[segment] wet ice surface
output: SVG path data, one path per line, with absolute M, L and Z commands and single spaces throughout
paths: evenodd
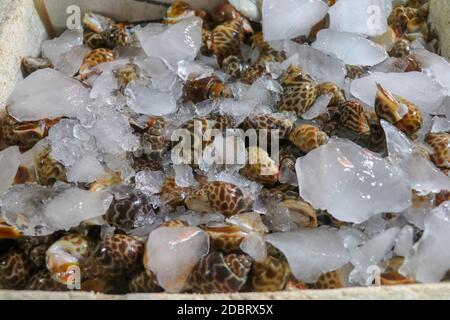
M 380 35 L 387 31 L 387 19 L 390 13 L 391 5 L 391 0 L 339 0 L 329 9 L 330 21 L 330 29 L 332 30 L 349 32 L 371 36 Z
M 400 228 L 390 228 L 374 237 L 366 242 L 360 247 L 358 247 L 351 251 L 351 262 L 355 267 L 349 275 L 349 280 L 353 283 L 363 285 L 369 285 L 372 283 L 374 275 L 373 273 L 377 271 L 373 266 L 375 266 L 385 258 L 392 249 L 395 240 L 400 232 Z
M 385 48 L 359 35 L 347 32 L 342 32 L 325 29 L 318 32 L 316 41 L 312 44 L 313 48 L 320 50 L 324 52 L 335 56 L 345 62 L 346 64 L 353 65 L 372 66 L 382 62 L 388 58 Z M 348 50 L 350 46 L 353 50 Z
M 140 114 L 159 116 L 165 115 L 175 112 L 177 107 L 176 99 L 171 91 L 164 91 L 157 89 L 149 88 L 145 83 L 138 81 L 134 81 L 128 85 L 126 91 L 127 99 L 127 103 L 131 109 Z
M 446 132 L 450 132 L 450 121 L 445 118 L 438 117 L 434 117 L 433 119 L 431 132 L 434 133 Z
M 262 20 L 264 36 L 267 41 L 290 39 L 303 35 L 308 35 L 314 25 L 323 19 L 327 13 L 328 7 L 325 3 L 320 0 L 264 0 L 262 7 Z
M 201 33 L 202 21 L 199 17 L 194 17 L 183 20 L 176 24 L 167 27 L 159 24 L 150 24 L 143 28 L 138 28 L 136 32 L 143 49 L 148 56 L 159 58 L 163 60 L 175 71 L 179 61 L 185 60 L 188 61 L 193 61 L 197 55 L 199 51 L 201 43 Z
M 302 118 L 306 120 L 312 120 L 327 110 L 327 106 L 328 106 L 333 96 L 332 94 L 325 94 L 318 97 L 312 107 L 306 112 L 301 115 Z
M 267 241 L 283 252 L 287 259 L 296 278 L 309 283 L 317 281 L 318 277 L 323 273 L 335 270 L 349 262 L 350 256 L 343 244 L 342 240 L 339 236 L 337 230 L 326 227 L 315 229 L 303 229 L 296 231 L 281 233 L 275 233 L 267 235 Z
M 392 163 L 397 164 L 404 173 L 410 185 L 411 189 L 415 190 L 422 194 L 438 193 L 442 190 L 450 190 L 450 177 L 447 176 L 442 172 L 430 161 L 417 152 L 413 144 L 407 137 L 407 136 L 395 127 L 383 120 L 380 121 L 386 135 L 388 151 Z
M 156 194 L 160 192 L 165 179 L 165 175 L 163 171 L 153 171 L 147 170 L 145 171 L 141 171 L 136 174 L 135 178 L 136 184 L 136 188 L 141 191 L 145 193 L 152 194 Z
M 69 77 L 58 71 L 51 69 L 43 69 L 35 72 L 17 84 L 13 92 L 8 101 L 8 110 L 13 117 L 20 121 L 29 121 L 61 117 L 74 117 L 86 106 L 90 104 L 89 90 L 78 81 Z
M 420 240 L 415 244 L 413 253 L 406 256 L 406 259 L 400 270 L 402 274 L 408 275 L 416 279 L 417 281 L 426 283 L 431 282 L 437 282 L 441 280 L 448 270 L 450 263 L 450 252 L 447 247 L 450 241 L 450 202 L 443 202 L 439 207 L 432 210 L 430 214 L 425 217 L 424 224 L 424 232 Z
M 20 157 L 20 152 L 18 147 L 13 146 L 3 150 L 0 153 L 0 195 L 4 194 L 9 188 L 12 184 L 17 172 L 21 162 Z
M 47 235 L 59 230 L 67 230 L 78 225 L 85 220 L 101 216 L 106 213 L 112 200 L 112 196 L 105 192 L 92 192 L 64 185 L 59 190 L 32 184 L 28 185 L 17 185 L 10 189 L 4 196 L 2 203 L 2 212 L 3 216 L 8 223 L 15 226 L 25 234 L 29 236 L 40 235 Z
M 49 40 L 45 40 L 42 45 L 42 56 L 47 58 L 51 60 L 54 65 L 62 62 L 60 60 L 64 54 L 66 54 L 75 48 L 83 46 L 83 31 L 80 29 L 76 29 L 74 30 L 67 30 L 60 36 L 56 38 Z
M 429 113 L 433 112 L 439 105 L 439 102 L 443 99 L 444 95 L 442 87 L 425 74 L 418 72 L 396 73 L 389 73 L 375 72 L 367 76 L 354 80 L 351 85 L 351 94 L 368 105 L 373 105 L 375 100 L 376 92 L 376 83 L 378 82 L 387 90 L 397 95 L 405 98 L 420 107 L 422 111 Z
M 259 234 L 255 232 L 252 232 L 242 241 L 240 247 L 242 251 L 246 253 L 256 261 L 259 262 L 264 262 L 267 257 L 267 250 L 265 241 L 263 237 Z
M 447 95 L 450 95 L 450 63 L 444 58 L 440 56 L 430 52 L 424 49 L 417 49 L 412 51 L 412 55 L 417 59 L 424 73 L 428 75 L 438 83 L 444 88 Z
M 159 285 L 169 292 L 180 292 L 184 287 L 193 268 L 198 261 L 209 252 L 209 235 L 204 231 L 196 227 L 187 227 L 177 228 L 161 227 L 153 231 L 149 236 L 146 248 L 146 256 L 147 260 L 143 263 L 156 275 Z
M 305 156 L 297 160 L 296 168 L 301 196 L 315 207 L 326 210 L 336 218 L 342 221 L 361 223 L 377 213 L 388 212 L 400 212 L 407 208 L 411 201 L 411 190 L 405 176 L 399 168 L 391 164 L 388 160 L 357 145 L 350 141 L 334 138 L 329 143 L 314 150 Z M 396 190 L 395 194 L 391 190 Z
M 90 155 L 86 155 L 78 161 L 69 169 L 67 173 L 67 177 L 69 182 L 82 182 L 89 183 L 94 181 L 105 173 L 104 169 L 100 162 L 96 158 L 95 156 Z

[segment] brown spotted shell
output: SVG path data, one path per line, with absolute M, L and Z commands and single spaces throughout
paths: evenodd
M 316 210 L 308 203 L 298 199 L 287 199 L 282 201 L 278 206 L 288 209 L 289 215 L 292 220 L 298 225 L 302 227 L 312 228 L 317 227 L 318 223 L 317 214 Z
M 31 268 L 30 263 L 28 259 L 24 253 L 19 250 L 13 249 L 4 255 L 0 257 L 0 289 L 22 289 L 26 284 L 30 277 Z
M 185 187 L 181 187 L 177 185 L 175 179 L 172 177 L 166 177 L 161 189 L 160 196 L 161 201 L 170 207 L 175 208 L 179 206 L 183 206 L 186 198 L 192 191 L 192 189 Z
M 316 127 L 311 125 L 303 124 L 293 129 L 290 135 L 289 140 L 302 151 L 305 153 L 307 153 L 318 147 L 327 143 L 329 138 L 327 134 Z
M 335 106 L 345 103 L 346 100 L 343 92 L 335 83 L 329 82 L 320 83 L 317 87 L 318 92 L 318 96 L 326 94 L 332 94 L 332 98 L 330 102 L 330 105 Z
M 239 292 L 244 286 L 247 280 L 247 276 L 250 270 L 252 264 L 250 258 L 245 255 L 230 254 L 225 256 L 221 253 L 217 252 L 213 252 L 201 259 L 194 268 L 189 281 L 191 289 L 196 293 L 201 293 L 205 294 L 210 293 L 226 293 Z
M 317 281 L 317 282 L 311 286 L 315 289 L 336 289 L 348 287 L 348 283 L 347 278 L 346 278 L 348 274 L 341 269 L 340 269 L 333 271 L 322 274 Z
M 365 136 L 370 134 L 370 127 L 363 107 L 358 101 L 350 100 L 340 105 L 341 113 L 341 122 L 343 126 L 347 129 L 351 131 L 359 136 Z
M 92 50 L 89 54 L 87 54 L 83 61 L 79 71 L 79 79 L 86 79 L 90 75 L 95 72 L 95 67 L 102 63 L 110 62 L 116 59 L 116 55 L 112 50 L 104 48 L 101 48 Z
M 120 173 L 113 171 L 108 171 L 94 182 L 91 184 L 89 190 L 93 192 L 101 191 L 106 189 L 111 186 L 115 185 L 119 185 L 123 183 Z
M 434 152 L 431 156 L 433 163 L 438 167 L 442 169 L 450 169 L 450 133 L 428 133 L 425 139 L 426 143 L 431 146 Z
M 57 233 L 53 233 L 55 234 L 44 236 L 27 236 L 23 237 L 18 240 L 18 245 L 21 250 L 27 255 L 30 262 L 34 264 L 34 266 L 40 268 L 45 267 L 46 261 L 46 252 L 52 243 L 57 239 L 58 235 Z
M 378 83 L 377 84 L 377 92 L 375 104 L 375 110 L 378 117 L 389 122 L 410 136 L 415 134 L 421 127 L 423 123 L 421 109 L 409 101 L 401 97 L 395 97 Z M 405 114 L 400 113 L 402 107 L 407 109 Z
M 132 230 L 143 226 L 150 223 L 155 216 L 153 207 L 149 199 L 146 195 L 139 192 L 132 191 L 121 193 L 119 192 L 114 194 L 113 201 L 108 210 L 104 216 L 105 220 L 112 226 L 116 227 L 124 231 L 128 232 Z
M 53 66 L 52 62 L 48 59 L 47 58 L 29 57 L 24 57 L 22 60 L 22 68 L 25 74 L 28 75 L 38 70 L 48 68 L 52 68 Z
M 183 98 L 185 102 L 190 101 L 194 103 L 198 103 L 210 99 L 217 98 L 221 97 L 228 98 L 232 97 L 231 93 L 219 79 L 213 76 L 195 80 L 189 80 L 185 83 L 183 91 Z
M 272 185 L 278 182 L 279 169 L 278 165 L 270 157 L 266 151 L 258 147 L 253 146 L 248 148 L 248 163 L 238 172 L 243 176 L 250 180 L 260 183 L 264 185 Z
M 244 20 L 239 17 L 237 18 L 223 23 L 214 28 L 210 34 L 209 39 L 207 43 L 208 50 L 216 56 L 218 60 L 220 65 L 225 58 L 231 55 L 240 55 L 240 47 L 243 41 L 244 35 Z
M 144 243 L 139 239 L 127 235 L 115 234 L 116 235 L 108 236 L 98 242 L 91 257 L 86 261 L 84 271 L 89 278 L 95 277 L 106 278 L 131 274 L 140 267 L 144 251 Z
M 244 212 L 248 210 L 251 204 L 251 200 L 247 197 L 239 187 L 233 184 L 219 181 L 215 181 L 213 182 L 209 182 L 205 184 L 198 190 L 187 197 L 186 202 L 187 207 L 192 210 L 205 213 L 217 211 L 228 217 L 229 217 L 235 214 Z
M 132 63 L 128 63 L 113 71 L 118 83 L 119 87 L 123 89 L 131 82 L 139 79 L 140 77 L 140 70 L 138 66 L 136 64 Z
M 273 292 L 282 291 L 285 287 L 290 273 L 290 269 L 287 263 L 276 258 L 270 255 L 264 262 L 254 262 L 252 266 L 251 270 L 249 274 L 248 285 L 250 290 L 256 292 Z
M 56 292 L 60 291 L 60 292 L 69 290 L 67 286 L 56 281 L 52 277 L 50 273 L 46 270 L 41 270 L 32 276 L 25 286 L 24 290 L 41 291 L 49 291 Z
M 67 182 L 66 171 L 64 165 L 53 159 L 51 155 L 51 151 L 49 147 L 45 148 L 35 155 L 34 160 L 36 173 L 38 181 L 42 185 L 49 186 L 53 184 L 58 181 Z
M 253 129 L 256 130 L 259 136 L 261 130 L 267 130 L 268 137 L 270 137 L 272 130 L 279 130 L 279 137 L 282 139 L 288 139 L 290 133 L 293 127 L 292 122 L 288 119 L 287 119 L 273 115 L 266 114 L 250 115 L 245 119 L 241 125 L 241 127 L 245 130 Z
M 392 57 L 400 58 L 404 58 L 410 54 L 411 52 L 410 43 L 408 40 L 404 39 L 398 39 L 394 44 L 390 51 L 389 50 L 389 55 Z
M 161 292 L 164 290 L 158 285 L 157 281 L 156 276 L 152 273 L 148 271 L 142 271 L 134 276 L 130 281 L 128 287 L 129 292 L 134 293 L 152 293 Z
M 242 72 L 240 80 L 244 83 L 249 84 L 251 84 L 266 73 L 266 69 L 264 65 L 259 63 L 258 63 L 249 67 Z
M 239 57 L 234 55 L 230 55 L 224 59 L 222 64 L 222 68 L 224 71 L 226 73 L 235 79 L 237 79 L 241 78 L 242 73 L 243 69 L 243 65 L 240 58 Z
M 212 247 L 216 250 L 228 253 L 240 250 L 240 245 L 241 243 L 247 235 L 247 233 L 242 231 L 240 227 L 226 223 L 217 223 L 215 224 L 208 225 L 202 228 L 208 233 L 210 239 L 210 243 Z
M 9 146 L 18 146 L 22 152 L 28 151 L 30 149 L 39 141 L 45 137 L 48 131 L 46 121 L 34 122 L 19 122 L 16 120 L 6 112 L 1 112 L 0 117 L 0 145 Z
M 314 103 L 318 95 L 317 84 L 299 67 L 292 65 L 279 77 L 283 88 L 283 93 L 278 104 L 278 111 L 284 111 L 291 112 L 299 116 L 308 111 Z
M 264 66 L 266 62 L 276 62 L 280 63 L 287 59 L 286 53 L 282 51 L 278 51 L 272 48 L 267 49 L 262 51 L 258 60 L 257 63 Z

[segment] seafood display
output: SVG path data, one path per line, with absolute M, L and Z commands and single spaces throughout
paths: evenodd
M 181 1 L 170 2 L 161 21 L 133 23 L 117 21 L 96 12 L 86 12 L 81 29 L 67 30 L 54 39 L 44 41 L 40 57 L 22 57 L 23 77 L 0 113 L 0 289 L 59 291 L 81 290 L 113 294 L 142 293 L 221 293 L 335 289 L 357 286 L 383 286 L 448 281 L 450 254 L 447 247 L 450 240 L 450 63 L 439 55 L 439 42 L 427 24 L 428 0 L 379 0 L 377 20 L 370 16 L 374 1 L 365 0 L 309 1 L 229 0 L 208 11 Z

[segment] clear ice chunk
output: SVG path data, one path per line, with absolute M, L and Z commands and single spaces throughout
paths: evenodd
M 240 247 L 242 251 L 246 253 L 256 261 L 259 262 L 264 262 L 267 257 L 267 250 L 266 243 L 263 237 L 259 233 L 253 232 L 248 234 L 245 238 L 241 243 Z
M 51 60 L 54 65 L 57 64 L 62 55 L 67 53 L 76 47 L 79 47 L 83 45 L 83 29 L 76 29 L 74 30 L 67 30 L 60 36 L 56 38 L 49 40 L 45 40 L 42 45 L 42 56 Z
M 399 256 L 405 257 L 409 255 L 414 243 L 414 229 L 412 226 L 408 225 L 404 227 L 403 227 L 400 232 L 397 239 L 394 250 L 394 253 Z
M 59 230 L 67 230 L 78 225 L 85 220 L 101 216 L 108 210 L 112 200 L 112 196 L 108 193 L 102 191 L 96 192 L 92 192 L 71 187 L 65 186 L 60 190 L 33 184 L 17 185 L 10 189 L 4 196 L 2 200 L 2 212 L 5 219 L 8 223 L 16 227 L 28 236 L 47 235 Z
M 286 257 L 294 275 L 297 279 L 309 283 L 316 282 L 321 274 L 335 270 L 343 266 L 349 262 L 350 256 L 343 244 L 343 240 L 339 235 L 336 229 L 325 227 L 314 229 L 302 229 L 290 232 L 274 233 L 267 235 L 266 240 L 282 252 Z
M 71 167 L 69 169 L 67 173 L 67 177 L 69 182 L 80 182 L 89 183 L 94 181 L 105 173 L 104 168 L 96 158 L 95 156 L 91 155 L 86 155 L 78 161 Z
M 432 127 L 431 132 L 433 133 L 450 132 L 450 120 L 445 119 L 447 118 L 438 117 L 434 117 L 432 121 Z
M 450 190 L 450 177 L 447 176 L 430 162 L 430 161 L 417 152 L 414 145 L 405 134 L 392 125 L 381 119 L 381 124 L 384 130 L 386 136 L 389 155 L 391 162 L 398 165 L 400 169 L 404 171 L 406 178 L 410 185 L 411 189 L 418 191 L 420 194 L 425 195 L 431 193 L 438 193 L 442 190 Z
M 378 266 L 379 263 L 384 260 L 392 250 L 395 241 L 400 231 L 400 228 L 391 228 L 375 236 L 366 242 L 360 247 L 358 247 L 351 251 L 351 263 L 356 267 L 350 272 L 349 279 L 351 283 L 363 285 L 371 285 L 375 277 L 374 272 L 381 270 Z
M 75 117 L 90 103 L 89 90 L 83 86 L 80 82 L 67 76 L 60 72 L 52 69 L 43 69 L 37 71 L 18 83 L 8 100 L 8 112 L 15 118 L 20 121 L 33 121 L 50 118 L 67 117 Z
M 312 151 L 305 156 L 297 160 L 296 169 L 299 185 L 300 195 L 317 209 L 326 210 L 336 218 L 342 221 L 357 223 L 362 223 L 374 215 L 384 212 L 400 212 L 410 206 L 412 194 L 409 184 L 404 174 L 398 167 L 393 165 L 387 160 L 372 152 L 357 145 L 351 141 L 337 138 L 331 138 L 329 143 Z M 396 190 L 395 194 L 391 190 Z
M 156 194 L 160 192 L 165 180 L 165 175 L 163 171 L 156 171 L 144 170 L 146 171 L 141 171 L 137 173 L 135 177 L 136 185 L 136 189 L 148 194 Z
M 264 0 L 262 6 L 262 21 L 264 37 L 267 41 L 291 39 L 300 36 L 309 34 L 313 26 L 322 20 L 328 12 L 328 7 L 322 0 Z
M 176 99 L 171 91 L 161 91 L 163 90 L 149 88 L 145 83 L 138 81 L 134 81 L 127 86 L 126 93 L 128 106 L 134 111 L 140 114 L 159 116 L 170 114 L 176 111 L 177 106 Z
M 177 70 L 178 62 L 184 60 L 189 61 L 193 61 L 196 57 L 199 51 L 202 41 L 201 31 L 202 29 L 202 19 L 196 17 L 192 17 L 181 21 L 168 27 L 160 25 L 150 24 L 143 28 L 137 29 L 137 36 L 145 52 L 149 56 L 159 58 L 167 63 L 172 70 Z
M 91 50 L 82 46 L 77 47 L 73 47 L 69 52 L 63 53 L 60 57 L 54 64 L 54 68 L 71 77 L 74 76 L 79 70 L 85 57 Z
M 388 25 L 387 21 L 390 14 L 390 8 L 387 4 L 393 0 L 339 0 L 329 9 L 330 21 L 330 29 L 332 30 L 350 32 L 370 36 L 374 36 L 384 34 L 387 30 Z
M 421 238 L 413 247 L 413 252 L 407 256 L 404 263 L 400 269 L 400 273 L 411 277 L 420 282 L 425 283 L 438 282 L 442 279 L 449 269 L 450 263 L 450 251 L 447 249 L 450 242 L 450 202 L 448 201 L 443 203 L 438 207 L 432 210 L 430 214 L 425 217 L 424 224 L 424 232 Z
M 201 229 L 196 227 L 183 227 L 179 228 L 161 227 L 154 230 L 150 235 L 146 247 L 146 260 L 144 263 L 157 277 L 158 284 L 168 292 L 175 293 L 183 290 L 190 275 L 192 270 L 199 260 L 209 252 L 209 237 L 207 233 Z
M 388 58 L 385 48 L 360 35 L 347 32 L 340 32 L 327 29 L 324 29 L 318 32 L 316 41 L 312 44 L 313 48 L 320 50 L 325 53 L 333 55 L 340 59 L 345 63 L 349 65 L 373 66 L 382 62 Z
M 324 94 L 318 97 L 315 102 L 309 110 L 301 115 L 302 118 L 306 120 L 310 120 L 314 119 L 320 115 L 327 110 L 327 108 L 333 97 L 334 96 L 330 93 L 326 94 Z
M 445 90 L 446 95 L 450 95 L 450 63 L 444 58 L 427 50 L 423 49 L 417 49 L 412 51 L 413 56 L 417 59 L 420 64 L 423 73 L 425 73 L 442 86 Z
M 1 151 L 0 154 L 0 195 L 4 194 L 9 188 L 12 184 L 17 173 L 19 167 L 21 163 L 21 155 L 18 146 L 13 146 L 8 148 Z

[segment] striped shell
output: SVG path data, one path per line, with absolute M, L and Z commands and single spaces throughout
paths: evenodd
M 128 288 L 129 292 L 134 293 L 151 293 L 162 292 L 163 290 L 157 283 L 156 276 L 152 273 L 147 272 L 149 271 L 143 271 L 133 276 L 129 283 Z
M 288 139 L 290 133 L 293 127 L 292 122 L 288 119 L 283 118 L 278 116 L 266 114 L 250 115 L 245 119 L 241 125 L 241 127 L 245 130 L 253 129 L 257 131 L 258 136 L 262 130 L 267 130 L 268 139 L 270 136 L 272 131 L 279 130 L 279 137 L 282 139 Z M 270 139 L 267 140 L 270 141 Z
M 226 253 L 228 253 L 240 250 L 240 245 L 241 243 L 247 235 L 247 233 L 242 231 L 240 227 L 232 225 L 225 223 L 215 223 L 217 224 L 208 225 L 202 228 L 208 233 L 210 239 L 210 243 L 212 247 L 216 250 Z
M 30 263 L 26 255 L 22 252 L 18 250 L 13 250 L 0 257 L 0 289 L 22 289 L 26 284 L 29 279 L 30 275 L 31 269 Z
M 351 131 L 359 136 L 365 136 L 370 134 L 370 127 L 367 119 L 365 113 L 363 106 L 359 102 L 351 100 L 346 102 L 340 106 L 341 112 L 341 122 L 343 126 L 347 129 Z

